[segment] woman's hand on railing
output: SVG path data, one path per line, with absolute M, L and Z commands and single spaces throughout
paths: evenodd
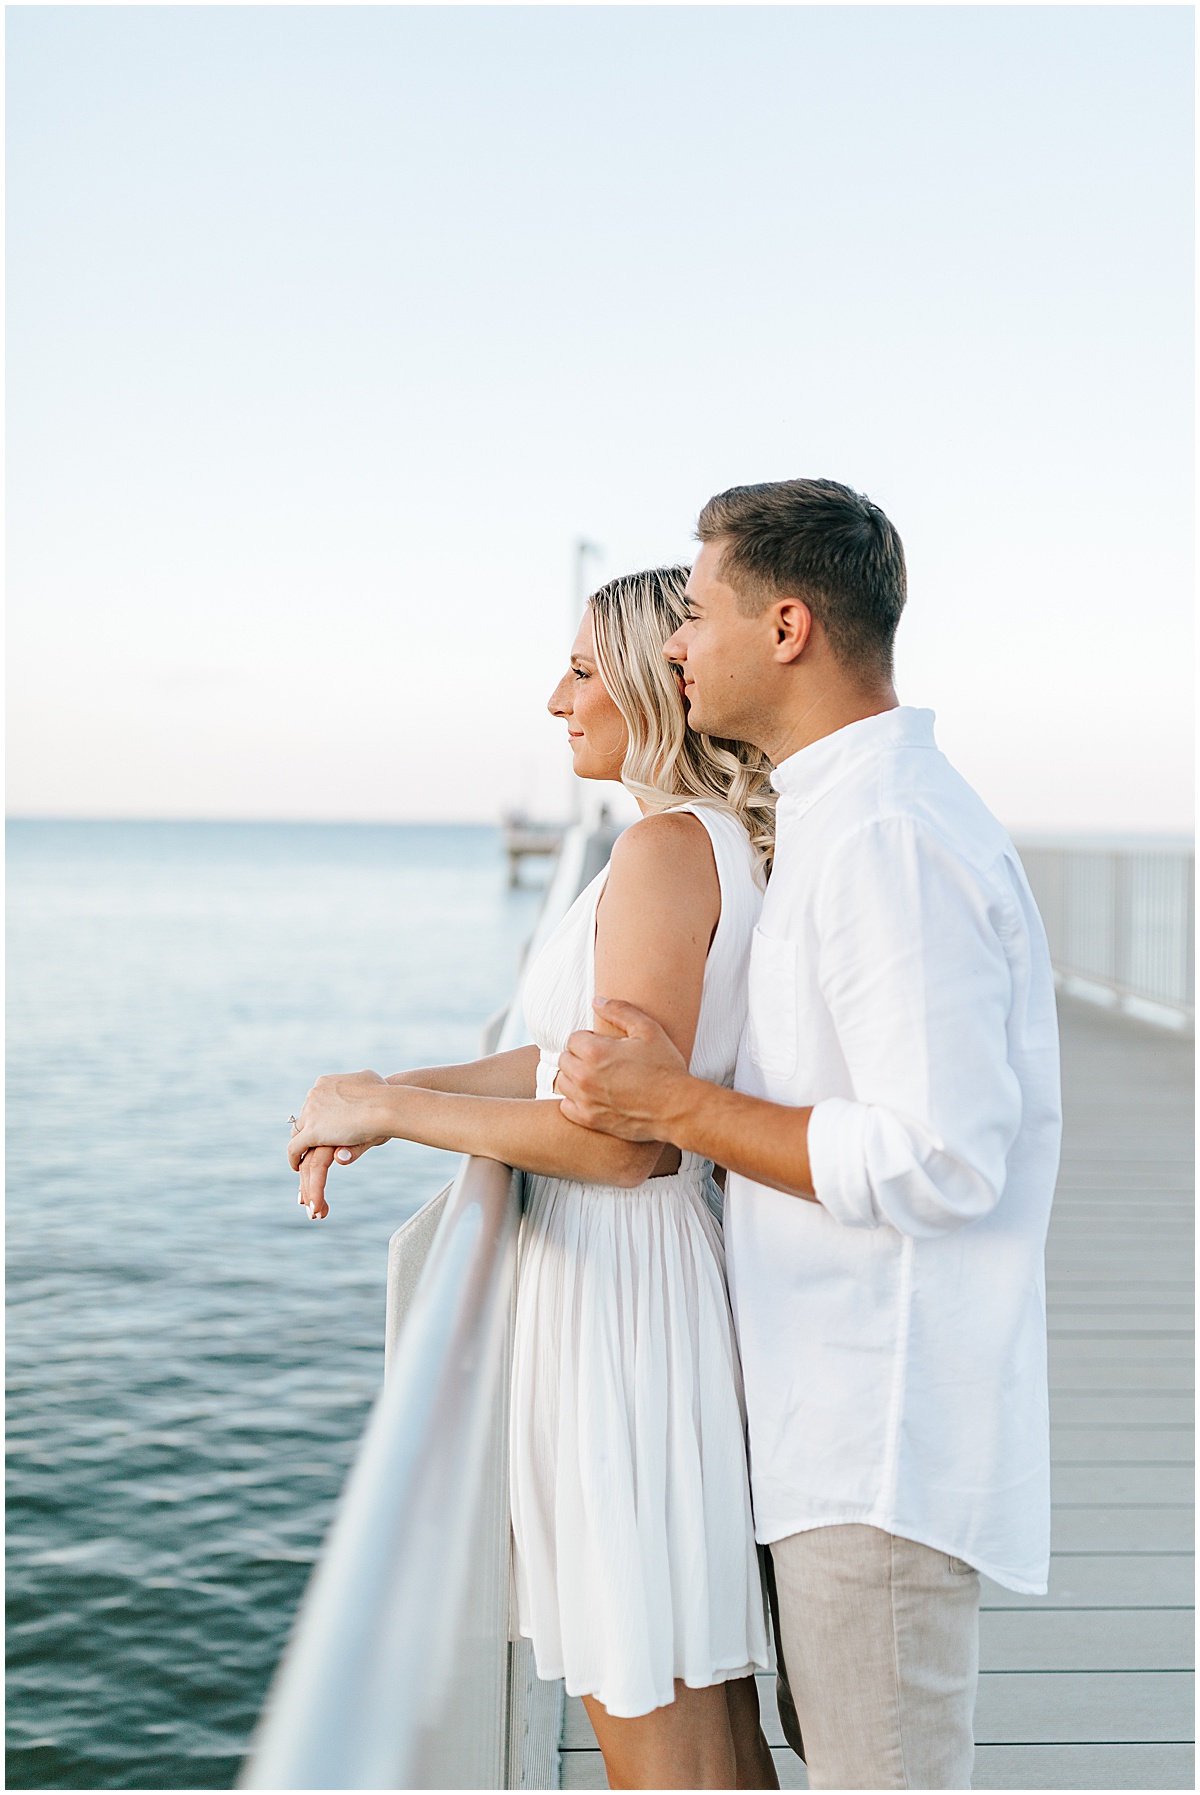
M 289 1145 L 289 1163 L 300 1176 L 299 1204 L 307 1208 L 311 1219 L 323 1219 L 328 1213 L 325 1191 L 329 1167 L 335 1162 L 349 1165 L 370 1147 L 384 1143 L 390 1136 L 379 1132 L 380 1118 L 374 1113 L 372 1101 L 385 1082 L 378 1073 L 368 1071 L 351 1075 L 336 1075 L 319 1079 L 305 1099 Z

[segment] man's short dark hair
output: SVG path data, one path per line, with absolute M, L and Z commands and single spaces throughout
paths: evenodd
M 730 488 L 709 500 L 700 515 L 696 534 L 702 543 L 726 542 L 719 573 L 737 594 L 741 608 L 753 615 L 781 596 L 802 598 L 825 631 L 837 659 L 872 680 L 891 675 L 894 637 L 906 597 L 906 569 L 900 536 L 882 510 L 863 495 L 838 482 L 816 479 L 798 479 Z

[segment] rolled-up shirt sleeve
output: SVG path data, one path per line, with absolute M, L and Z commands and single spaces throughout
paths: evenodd
M 1004 940 L 1011 918 L 1004 878 L 968 866 L 921 820 L 902 817 L 873 821 L 848 836 L 832 851 L 820 880 L 816 913 L 820 980 L 855 1097 L 831 1097 L 815 1103 L 807 1135 L 814 1194 L 831 1216 L 846 1227 L 888 1227 L 916 1237 L 943 1234 L 988 1214 L 1003 1193 L 1007 1156 L 1021 1123 L 1021 1089 L 1007 1050 L 1013 979 Z

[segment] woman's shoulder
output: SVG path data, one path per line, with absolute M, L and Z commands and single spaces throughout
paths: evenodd
M 623 832 L 612 850 L 612 874 L 626 891 L 647 884 L 673 893 L 680 903 L 691 903 L 694 894 L 718 899 L 723 909 L 732 903 L 737 910 L 760 907 L 765 883 L 758 856 L 741 819 L 726 806 L 698 801 L 687 807 L 679 806 L 646 816 Z
M 631 866 L 644 866 L 679 856 L 693 876 L 699 868 L 714 868 L 719 885 L 748 882 L 761 894 L 766 883 L 753 842 L 742 819 L 725 805 L 699 800 L 649 815 L 623 832 L 613 853 L 624 844 L 623 856 Z
M 690 812 L 673 809 L 652 813 L 626 828 L 613 846 L 606 892 L 614 898 L 643 902 L 654 897 L 668 901 L 680 913 L 719 905 L 720 879 L 713 845 L 702 823 Z
M 646 815 L 623 830 L 612 848 L 611 864 L 615 872 L 661 867 L 668 870 L 677 867 L 692 874 L 705 867 L 715 872 L 713 852 L 710 835 L 703 822 L 692 810 L 676 807 Z

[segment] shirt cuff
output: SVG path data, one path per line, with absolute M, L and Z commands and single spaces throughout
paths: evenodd
M 812 1108 L 806 1140 L 815 1197 L 836 1221 L 847 1227 L 877 1228 L 881 1219 L 875 1208 L 867 1168 L 867 1131 L 869 1124 L 869 1106 L 838 1098 L 827 1098 Z

